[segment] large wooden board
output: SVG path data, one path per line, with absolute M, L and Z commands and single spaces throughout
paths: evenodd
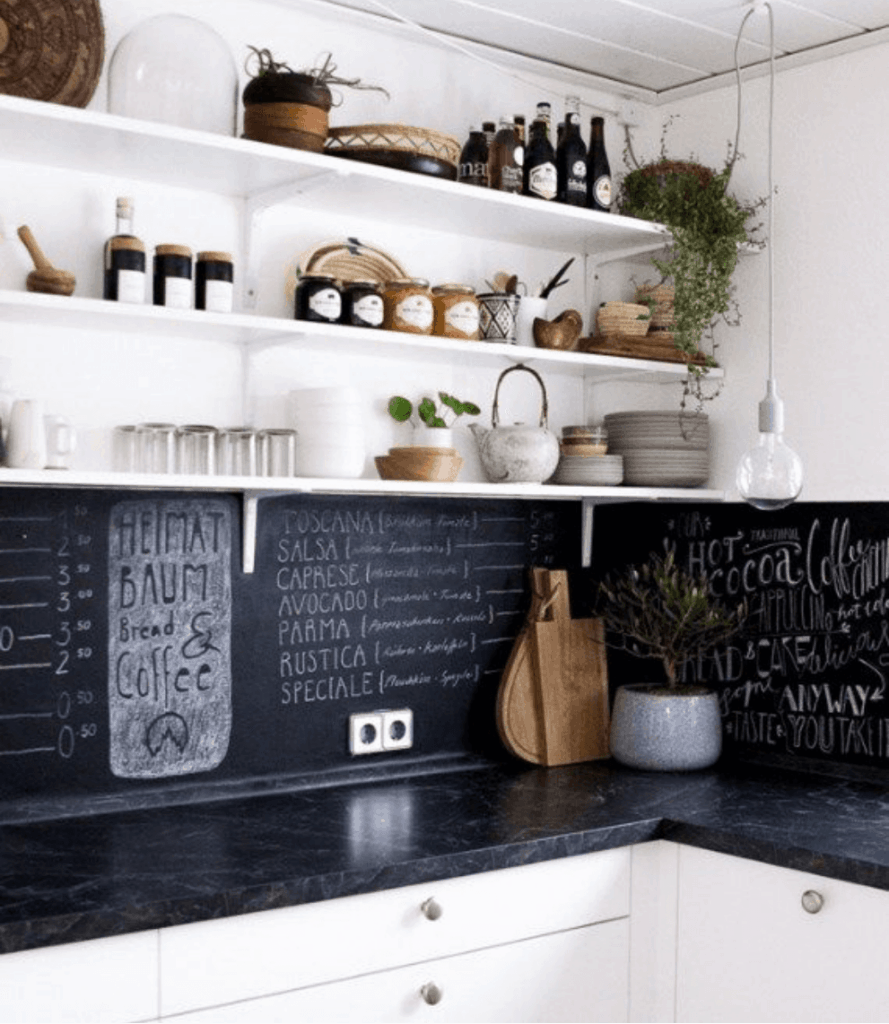
M 553 766 L 607 757 L 609 725 L 607 671 L 602 624 L 598 619 L 571 619 L 567 573 L 536 568 L 532 570 L 533 599 L 528 621 L 513 649 L 502 678 L 497 707 L 497 723 L 501 738 L 510 752 L 533 763 Z

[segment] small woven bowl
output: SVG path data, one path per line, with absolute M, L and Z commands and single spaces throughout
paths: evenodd
M 600 334 L 604 336 L 619 336 L 642 337 L 647 334 L 650 322 L 650 311 L 647 305 L 621 302 L 608 302 L 597 311 L 597 323 Z

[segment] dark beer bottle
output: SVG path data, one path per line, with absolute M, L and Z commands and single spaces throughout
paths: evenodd
M 556 161 L 558 188 L 557 198 L 559 202 L 582 207 L 587 205 L 587 149 L 580 132 L 579 98 L 569 97 L 566 101 L 566 118 L 564 134 L 556 150 Z
M 484 187 L 489 187 L 488 170 L 488 145 L 484 132 L 474 128 L 470 128 L 469 137 L 461 152 L 457 181 L 464 183 Z
M 517 142 L 513 122 L 503 117 L 500 122 L 500 126 L 489 149 L 488 166 L 489 187 L 506 192 L 520 193 L 522 189 L 522 151 Z
M 532 123 L 527 148 L 525 153 L 523 191 L 525 195 L 546 200 L 555 200 L 557 191 L 557 178 L 555 160 L 555 153 L 549 138 L 548 104 L 538 104 L 538 115 Z
M 609 164 L 604 143 L 604 118 L 594 116 L 591 120 L 591 134 L 587 162 L 587 204 L 591 209 L 610 213 L 612 198 L 612 183 Z

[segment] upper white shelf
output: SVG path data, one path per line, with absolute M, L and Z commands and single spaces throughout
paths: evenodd
M 257 350 L 280 345 L 314 347 L 320 341 L 346 352 L 353 351 L 393 357 L 433 354 L 439 357 L 471 358 L 473 365 L 501 367 L 507 362 L 529 363 L 551 372 L 578 374 L 600 383 L 619 380 L 664 383 L 684 380 L 687 371 L 684 364 L 484 342 L 468 342 L 439 337 L 325 324 L 248 314 L 174 310 L 148 305 L 132 305 L 76 296 L 66 297 L 21 291 L 0 290 L 0 322 L 21 323 L 57 328 L 115 332 L 121 335 L 136 333 L 177 336 L 235 344 Z M 722 376 L 723 371 L 717 367 L 710 372 L 714 380 Z
M 586 252 L 599 259 L 656 250 L 664 243 L 665 228 L 635 219 L 560 205 L 329 156 L 43 102 L 0 96 L 0 138 L 6 140 L 0 158 L 76 171 L 109 174 L 261 201 L 268 195 L 269 202 L 297 201 L 321 189 L 340 215 L 367 216 L 370 210 L 377 219 L 557 251 Z

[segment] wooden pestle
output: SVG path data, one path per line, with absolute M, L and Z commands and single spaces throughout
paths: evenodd
M 44 255 L 28 226 L 24 225 L 18 228 L 18 235 L 30 254 L 36 269 L 29 273 L 26 282 L 26 287 L 30 291 L 70 296 L 74 291 L 76 282 L 74 275 L 66 271 L 56 269 Z

